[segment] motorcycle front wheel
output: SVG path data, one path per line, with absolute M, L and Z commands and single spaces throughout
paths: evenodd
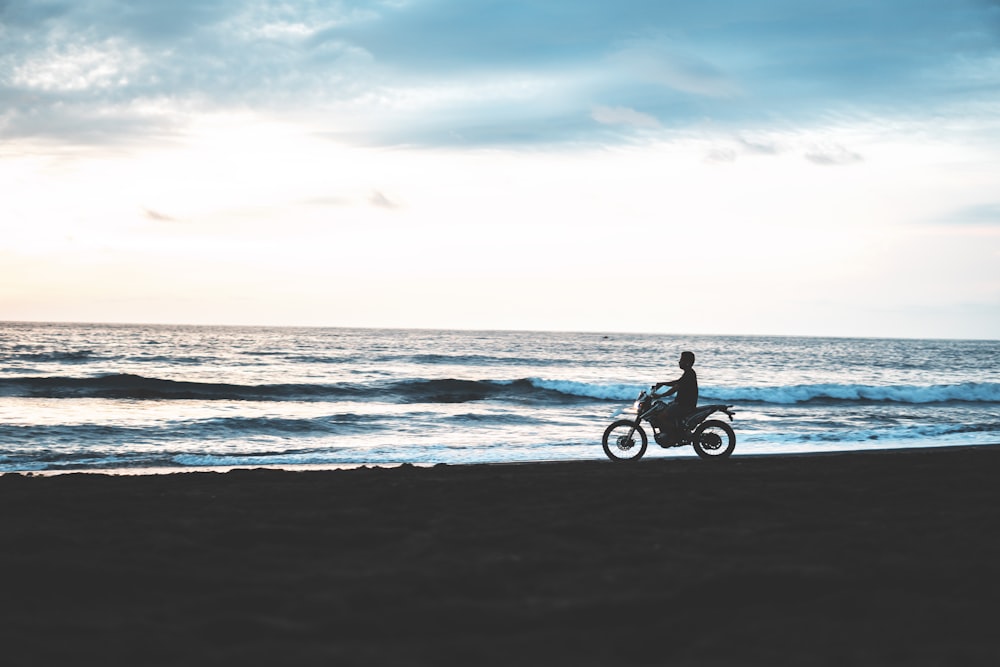
M 640 459 L 646 451 L 648 442 L 646 434 L 638 423 L 630 420 L 619 420 L 608 426 L 604 433 L 602 440 L 602 446 L 608 458 L 614 461 L 627 461 Z
M 729 424 L 718 420 L 708 420 L 700 424 L 695 430 L 693 436 L 693 446 L 698 456 L 704 459 L 724 459 L 729 457 L 735 448 L 736 440 L 734 431 Z

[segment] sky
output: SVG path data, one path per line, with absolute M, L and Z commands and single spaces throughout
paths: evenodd
M 285 0 L 0 0 L 0 320 L 388 327 L 1000 339 L 1000 0 L 613 0 Z

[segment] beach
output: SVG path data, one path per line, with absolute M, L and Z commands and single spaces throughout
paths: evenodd
M 156 475 L 3 475 L 0 479 L 0 556 L 5 579 L 1 623 L 5 664 L 197 665 L 226 664 L 482 664 L 486 665 L 757 664 L 884 665 L 997 664 L 1000 645 L 993 628 L 1000 580 L 1000 484 L 1000 445 L 797 456 L 737 457 L 717 465 L 693 459 L 644 461 L 631 465 L 597 462 L 378 468 L 299 472 L 262 469 Z

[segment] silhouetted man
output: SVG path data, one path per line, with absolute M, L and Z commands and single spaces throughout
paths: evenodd
M 660 398 L 676 394 L 674 401 L 667 405 L 662 417 L 662 423 L 672 428 L 682 419 L 696 409 L 698 398 L 698 387 L 697 376 L 693 368 L 696 356 L 688 350 L 681 353 L 678 366 L 684 371 L 681 377 L 673 381 L 661 382 L 654 385 L 654 391 L 663 386 L 671 387 L 667 392 L 656 396 Z

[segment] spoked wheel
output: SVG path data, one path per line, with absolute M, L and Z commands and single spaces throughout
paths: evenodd
M 608 426 L 603 435 L 602 444 L 605 453 L 611 460 L 620 461 L 638 460 L 643 456 L 647 448 L 647 435 L 638 423 L 628 420 L 619 420 Z
M 718 420 L 709 420 L 700 424 L 695 430 L 693 439 L 693 446 L 699 457 L 706 459 L 726 459 L 731 455 L 735 447 L 736 441 L 735 433 L 729 424 Z

